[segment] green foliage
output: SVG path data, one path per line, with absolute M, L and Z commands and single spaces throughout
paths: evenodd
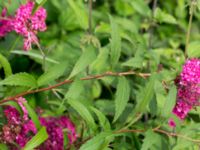
M 27 73 L 16 73 L 18 74 L 14 74 L 6 78 L 0 82 L 0 85 L 4 85 L 15 86 L 23 86 L 32 88 L 36 88 L 37 86 L 37 82 L 35 78 L 31 75 Z
M 31 150 L 37 147 L 45 141 L 48 137 L 48 135 L 45 127 L 42 127 L 33 138 L 29 141 L 27 143 L 24 147 L 23 150 Z
M 115 114 L 114 119 L 113 121 L 115 122 L 117 120 L 124 110 L 128 102 L 130 94 L 130 90 L 129 83 L 125 77 L 120 77 L 119 80 L 117 87 L 115 102 L 115 112 L 116 110 Z
M 35 108 L 41 108 L 43 116 L 67 116 L 75 123 L 78 140 L 69 147 L 68 142 L 68 135 L 69 131 L 65 129 L 64 143 L 69 149 L 92 150 L 109 150 L 113 149 L 120 150 L 156 150 L 160 149 L 169 150 L 177 150 L 198 149 L 199 143 L 190 141 L 187 137 L 194 139 L 200 139 L 199 132 L 199 115 L 200 111 L 198 107 L 192 110 L 185 120 L 179 120 L 171 113 L 177 99 L 177 86 L 173 82 L 182 70 L 182 66 L 187 58 L 200 58 L 200 32 L 199 28 L 200 20 L 200 0 L 196 0 L 191 29 L 190 40 L 187 46 L 187 57 L 185 57 L 186 37 L 192 1 L 184 0 L 173 1 L 169 0 L 160 1 L 152 0 L 99 0 L 93 1 L 92 18 L 89 17 L 89 7 L 88 0 L 35 0 L 36 4 L 32 13 L 34 14 L 41 6 L 47 9 L 47 31 L 38 33 L 39 43 L 45 55 L 45 59 L 40 50 L 35 45 L 31 51 L 22 51 L 23 39 L 18 35 L 12 32 L 0 39 L 0 66 L 1 70 L 0 89 L 0 98 L 4 99 L 11 96 L 34 89 L 36 93 L 25 96 L 29 102 L 24 104 L 38 131 L 36 135 L 26 145 L 24 149 L 34 149 L 47 139 L 46 129 L 41 126 L 38 115 L 31 106 L 32 103 Z M 0 0 L 0 13 L 4 7 L 8 8 L 8 14 L 12 16 L 20 4 L 24 4 L 27 0 L 14 1 Z M 158 126 L 170 134 L 172 132 L 182 136 L 167 136 L 163 133 L 158 133 L 153 129 Z M 21 111 L 20 107 L 13 100 L 0 105 L 4 106 L 10 105 Z M 168 118 L 174 118 L 177 127 L 173 130 L 169 127 Z M 48 89 L 48 87 L 62 82 L 61 86 Z M 0 123 L 4 124 L 4 118 L 0 116 Z M 0 149 L 6 149 L 6 145 L 1 144 Z M 41 93 L 36 91 L 42 88 Z M 0 111 L 3 115 L 3 107 Z M 90 22 L 92 26 L 88 27 Z
M 111 57 L 111 61 L 113 66 L 116 65 L 116 64 L 118 61 L 120 57 L 121 51 L 121 41 L 120 32 L 118 26 L 115 21 L 112 17 L 113 16 L 108 16 L 110 17 L 111 29 L 111 49 L 110 53 Z
M 5 77 L 7 77 L 11 75 L 12 75 L 12 70 L 10 65 L 7 59 L 6 60 L 6 56 L 5 58 L 4 56 L 0 54 L 0 63 L 4 70 Z

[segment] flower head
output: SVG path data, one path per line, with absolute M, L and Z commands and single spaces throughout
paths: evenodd
M 173 110 L 173 112 L 178 118 L 183 119 L 187 116 L 188 112 L 194 107 L 199 105 L 200 95 L 200 60 L 198 59 L 189 59 L 191 60 L 187 60 L 183 67 L 183 69 L 180 75 L 180 78 L 177 84 L 178 88 L 177 101 L 176 105 Z
M 13 28 L 12 23 L 12 18 L 11 17 L 7 17 L 6 15 L 7 13 L 7 9 L 5 8 L 4 7 L 1 14 L 0 25 L 0 37 L 4 37 L 8 32 L 12 31 Z
M 38 43 L 38 39 L 36 35 L 37 35 L 38 31 L 45 31 L 47 27 L 46 26 L 45 22 L 47 15 L 46 11 L 45 9 L 41 7 L 33 14 L 34 2 L 29 1 L 29 2 L 26 3 L 28 4 L 22 5 L 17 9 L 14 21 L 13 20 L 13 25 L 14 29 L 16 32 L 24 37 L 24 48 L 25 50 L 29 50 L 31 47 L 32 42 L 34 44 Z

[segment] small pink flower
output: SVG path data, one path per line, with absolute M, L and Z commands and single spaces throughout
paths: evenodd
M 171 117 L 168 121 L 168 124 L 171 128 L 175 128 L 176 126 L 176 124 L 172 118 Z
M 24 107 L 24 103 L 27 103 L 26 99 L 22 97 L 20 97 L 16 99 L 23 112 L 23 120 L 26 121 L 28 120 L 28 112 L 25 106 Z

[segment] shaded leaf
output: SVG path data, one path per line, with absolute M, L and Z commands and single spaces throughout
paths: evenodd
M 49 82 L 53 81 L 63 75 L 64 72 L 66 68 L 66 64 L 65 63 L 61 63 L 63 64 L 56 65 L 48 70 L 38 78 L 37 83 L 38 83 L 38 87 L 39 86 L 45 85 L 50 83 Z

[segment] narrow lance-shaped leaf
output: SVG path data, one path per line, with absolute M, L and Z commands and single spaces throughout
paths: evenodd
M 110 54 L 112 66 L 115 66 L 117 63 L 120 57 L 121 51 L 121 41 L 120 32 L 118 26 L 112 16 L 109 16 L 111 25 L 111 49 Z
M 96 129 L 96 125 L 94 120 L 91 114 L 87 108 L 85 108 L 87 107 L 83 105 L 80 101 L 72 99 L 69 99 L 68 102 L 71 106 L 71 107 L 75 109 L 79 114 L 88 124 L 90 128 L 95 129 Z
M 27 102 L 26 102 L 24 103 L 23 103 L 26 108 L 31 119 L 34 123 L 38 131 L 41 127 L 41 125 L 38 117 L 34 110 L 31 108 Z
M 109 132 L 103 132 L 94 137 L 90 140 L 88 141 L 80 147 L 80 150 L 100 150 L 101 145 L 103 145 L 105 141 L 105 138 L 111 135 L 113 133 Z
M 38 78 L 37 82 L 39 87 L 40 86 L 47 84 L 52 81 L 53 81 L 63 75 L 66 68 L 66 64 L 65 63 L 61 63 L 63 64 L 56 65 L 48 70 Z
M 87 29 L 88 27 L 88 18 L 86 14 L 86 12 L 82 11 L 84 10 L 79 7 L 78 6 L 74 1 L 75 0 L 69 0 L 66 2 L 68 2 L 70 7 L 72 8 L 76 15 L 77 21 L 79 21 L 80 26 L 84 29 Z
M 0 85 L 4 85 L 17 86 L 22 86 L 34 88 L 37 87 L 37 82 L 35 78 L 31 75 L 27 73 L 19 73 L 12 75 L 8 77 L 0 82 Z
M 37 147 L 41 144 L 48 138 L 48 134 L 45 127 L 42 127 L 33 138 L 29 141 L 28 142 L 23 149 L 24 150 L 32 150 Z
M 99 122 L 101 126 L 104 130 L 105 131 L 109 131 L 111 128 L 110 124 L 108 120 L 104 114 L 100 111 L 94 107 L 91 107 L 91 109 L 97 116 L 99 120 Z
M 175 85 L 173 85 L 170 89 L 166 100 L 164 106 L 162 113 L 163 111 L 163 116 L 168 117 L 172 111 L 173 108 L 176 102 L 176 96 L 177 98 L 176 94 L 177 96 L 177 90 Z
M 138 103 L 136 106 L 136 112 L 143 112 L 145 111 L 147 106 L 152 98 L 153 98 L 154 92 L 154 87 L 155 77 L 157 76 L 153 75 L 152 75 L 150 79 L 143 89 L 140 90 L 138 98 L 139 98 Z
M 87 66 L 93 62 L 96 58 L 96 55 L 94 47 L 90 46 L 86 48 L 83 52 L 81 56 L 78 60 L 73 69 L 69 77 L 70 78 L 71 78 L 82 71 L 87 68 Z
M 12 75 L 12 70 L 10 64 L 6 58 L 1 54 L 0 55 L 0 63 L 4 70 L 5 77 L 7 77 L 11 75 Z
M 130 87 L 128 82 L 126 78 L 124 77 L 120 77 L 119 80 L 117 87 L 115 102 L 115 111 L 116 111 L 115 113 L 114 122 L 118 119 L 124 110 L 128 102 L 130 94 Z

